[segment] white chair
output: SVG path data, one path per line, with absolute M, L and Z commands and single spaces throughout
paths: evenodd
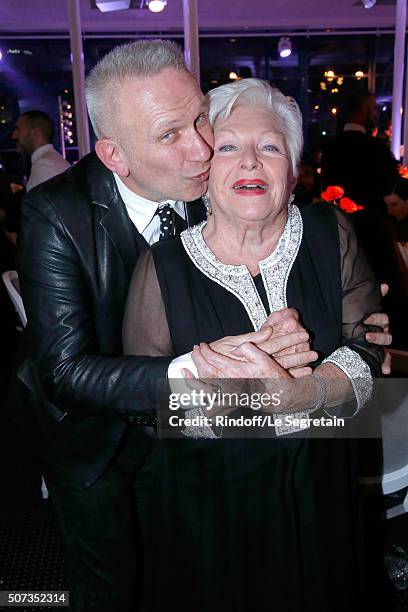
M 400 494 L 396 498 L 399 503 L 389 508 L 385 512 L 385 518 L 390 519 L 402 514 L 408 512 L 408 460 L 407 439 L 401 440 L 391 439 L 388 445 L 383 441 L 383 459 L 384 463 L 382 473 L 375 476 L 360 477 L 360 483 L 366 490 L 371 488 L 373 494 L 377 494 L 380 490 L 383 495 Z
M 23 302 L 20 291 L 20 287 L 17 270 L 10 270 L 12 271 L 7 271 L 2 274 L 3 281 L 7 290 L 9 296 L 20 319 L 23 329 L 27 323 L 27 319 Z M 48 499 L 48 491 L 43 477 L 42 476 L 41 489 L 42 499 Z
M 19 317 L 23 327 L 25 327 L 27 323 L 27 319 L 23 303 L 20 292 L 20 288 L 18 276 L 17 271 L 11 270 L 12 271 L 7 271 L 2 274 L 3 281 L 7 290 L 9 296 Z
M 408 395 L 399 400 L 396 405 L 382 411 L 381 418 L 382 448 L 382 469 L 380 474 L 360 477 L 360 483 L 363 487 L 363 492 L 371 494 L 395 495 L 397 504 L 385 510 L 385 517 L 389 519 L 408 512 Z M 391 350 L 393 370 L 400 373 L 408 372 L 408 352 L 404 351 Z M 389 387 L 385 386 L 379 403 L 386 408 L 389 403 Z

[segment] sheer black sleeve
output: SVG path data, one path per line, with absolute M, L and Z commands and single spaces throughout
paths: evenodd
M 325 361 L 333 363 L 343 370 L 350 380 L 356 395 L 359 407 L 369 399 L 372 388 L 372 378 L 380 375 L 381 364 L 383 357 L 383 351 L 381 347 L 369 343 L 365 338 L 366 332 L 375 329 L 364 324 L 364 320 L 371 314 L 382 310 L 380 290 L 374 274 L 360 245 L 349 219 L 340 211 L 336 209 L 339 234 L 341 262 L 342 294 L 342 346 L 331 354 Z

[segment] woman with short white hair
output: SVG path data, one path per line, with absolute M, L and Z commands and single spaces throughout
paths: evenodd
M 365 342 L 364 318 L 381 307 L 379 290 L 347 218 L 326 202 L 298 208 L 291 197 L 302 147 L 302 118 L 296 102 L 267 83 L 253 78 L 222 86 L 210 92 L 209 119 L 214 128 L 215 142 L 207 198 L 208 220 L 183 232 L 179 240 L 159 242 L 140 259 L 131 285 L 124 328 L 124 344 L 127 353 L 183 356 L 195 344 L 190 367 L 183 371 L 193 389 L 198 383 L 192 377 L 223 379 L 223 366 L 233 367 L 239 380 L 243 361 L 254 365 L 250 391 L 272 394 L 284 388 L 279 405 L 262 407 L 260 414 L 325 417 L 329 407 L 352 400 L 355 412 L 369 400 L 374 376 L 379 373 L 381 351 Z M 354 448 L 350 439 L 311 439 L 300 424 L 275 421 L 272 438 L 224 439 L 217 428 L 204 425 L 188 427 L 182 432 L 191 439 L 159 441 L 157 452 L 153 597 L 152 609 L 158 610 L 178 598 L 178 609 L 208 612 L 212 609 L 234 612 L 261 611 L 297 612 L 301 610 L 340 612 L 356 610 L 359 603 L 359 559 L 357 485 Z M 217 354 L 208 344 L 221 337 L 259 330 L 274 312 L 288 306 L 296 308 L 307 333 L 303 347 L 306 362 L 314 361 L 297 373 L 248 342 L 229 356 Z

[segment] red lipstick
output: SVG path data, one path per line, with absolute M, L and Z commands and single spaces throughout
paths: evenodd
M 231 186 L 237 195 L 247 196 L 258 195 L 264 195 L 267 190 L 268 186 L 266 182 L 261 179 L 240 179 Z

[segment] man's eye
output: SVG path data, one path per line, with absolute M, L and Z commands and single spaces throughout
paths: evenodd
M 207 123 L 208 119 L 208 118 L 207 114 L 203 113 L 205 114 L 200 115 L 197 119 L 196 123 L 201 125 Z
M 234 151 L 236 150 L 236 146 L 234 145 L 223 145 L 218 148 L 219 151 L 224 152 Z
M 161 142 L 171 142 L 175 137 L 175 132 L 167 132 L 167 133 L 160 137 Z

